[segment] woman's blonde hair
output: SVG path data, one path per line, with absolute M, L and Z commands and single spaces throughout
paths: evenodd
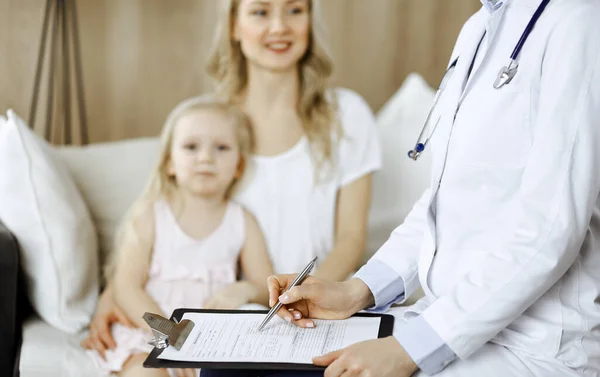
M 182 103 L 171 112 L 164 125 L 161 133 L 159 155 L 145 188 L 124 217 L 119 227 L 115 238 L 114 249 L 109 258 L 104 274 L 107 281 L 111 278 L 114 272 L 119 250 L 126 232 L 136 232 L 134 224 L 135 219 L 147 210 L 152 204 L 161 199 L 174 200 L 181 200 L 177 193 L 177 184 L 175 178 L 167 171 L 171 161 L 171 152 L 174 132 L 178 121 L 184 116 L 195 111 L 211 111 L 221 114 L 234 125 L 240 154 L 239 168 L 238 173 L 225 193 L 225 199 L 230 199 L 241 179 L 247 163 L 254 148 L 254 138 L 249 118 L 235 105 L 223 102 L 209 100 L 205 98 L 199 97 Z
M 337 116 L 335 96 L 327 96 L 329 81 L 333 71 L 333 65 L 330 53 L 324 42 L 324 28 L 319 12 L 319 0 L 308 0 L 311 18 L 310 37 L 307 50 L 299 62 L 300 93 L 297 111 L 302 121 L 304 130 L 311 144 L 313 155 L 317 168 L 321 167 L 325 162 L 333 163 L 333 152 L 335 144 L 342 133 Z M 207 71 L 217 82 L 217 97 L 229 102 L 237 103 L 248 82 L 247 62 L 239 43 L 233 40 L 233 29 L 240 0 L 220 0 L 220 14 L 212 50 L 208 62 Z

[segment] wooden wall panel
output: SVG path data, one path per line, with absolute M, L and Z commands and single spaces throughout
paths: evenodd
M 37 0 L 0 0 L 0 113 L 4 114 L 8 108 L 12 108 L 26 118 L 29 107 L 40 32 L 44 2 Z
M 82 55 L 90 140 L 95 142 L 142 136 L 157 135 L 170 108 L 183 99 L 210 90 L 213 84 L 203 70 L 215 23 L 216 0 L 77 0 L 82 47 Z M 363 95 L 375 111 L 399 88 L 407 74 L 414 71 L 423 75 L 431 85 L 436 87 L 442 75 L 456 37 L 463 22 L 481 6 L 478 0 L 323 0 L 323 11 L 336 64 L 334 83 L 354 89 Z M 0 113 L 12 107 L 24 117 L 28 116 L 45 0 L 0 0 Z M 44 91 L 40 98 L 41 110 L 46 96 Z M 44 122 L 39 115 L 36 124 Z

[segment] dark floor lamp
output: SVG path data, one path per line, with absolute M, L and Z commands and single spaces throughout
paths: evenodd
M 79 116 L 79 144 L 88 144 L 88 133 L 85 107 L 80 44 L 76 7 L 76 0 L 47 0 L 45 10 L 36 68 L 29 120 L 30 127 L 34 128 L 43 73 L 43 68 L 46 55 L 46 46 L 48 39 L 50 40 L 48 77 L 47 75 L 47 105 L 45 111 L 44 136 L 46 140 L 66 144 L 73 144 L 74 134 L 72 119 L 73 110 L 76 109 Z M 64 122 L 62 126 L 55 121 L 54 110 L 63 114 Z M 60 96 L 63 101 L 55 101 L 55 95 Z M 58 75 L 63 80 L 54 80 Z M 76 90 L 73 97 L 72 89 Z M 72 78 L 75 84 L 72 88 Z

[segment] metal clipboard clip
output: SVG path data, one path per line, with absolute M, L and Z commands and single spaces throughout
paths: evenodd
M 148 343 L 159 349 L 163 349 L 169 346 L 173 347 L 177 350 L 180 350 L 194 326 L 193 322 L 187 319 L 183 320 L 178 323 L 167 319 L 159 315 L 147 312 L 142 317 L 152 330 L 155 337 Z

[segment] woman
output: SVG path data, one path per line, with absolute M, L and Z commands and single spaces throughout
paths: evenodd
M 255 215 L 265 235 L 274 269 L 278 273 L 297 273 L 313 256 L 319 256 L 319 264 L 313 275 L 329 280 L 340 281 L 345 279 L 359 266 L 365 245 L 367 217 L 370 202 L 371 173 L 380 167 L 380 153 L 373 116 L 368 106 L 360 96 L 346 89 L 330 90 L 327 81 L 332 72 L 331 59 L 322 44 L 318 14 L 318 0 L 228 0 L 222 2 L 215 46 L 207 69 L 218 82 L 216 96 L 238 104 L 252 120 L 256 137 L 255 157 L 251 161 L 249 178 L 237 196 L 238 201 Z M 84 346 L 104 350 L 112 344 L 108 331 L 109 323 L 120 320 L 120 312 L 113 303 L 109 288 L 102 296 L 98 311 L 91 325 L 89 338 L 82 342 Z M 203 99 L 197 98 L 183 102 L 182 107 Z

